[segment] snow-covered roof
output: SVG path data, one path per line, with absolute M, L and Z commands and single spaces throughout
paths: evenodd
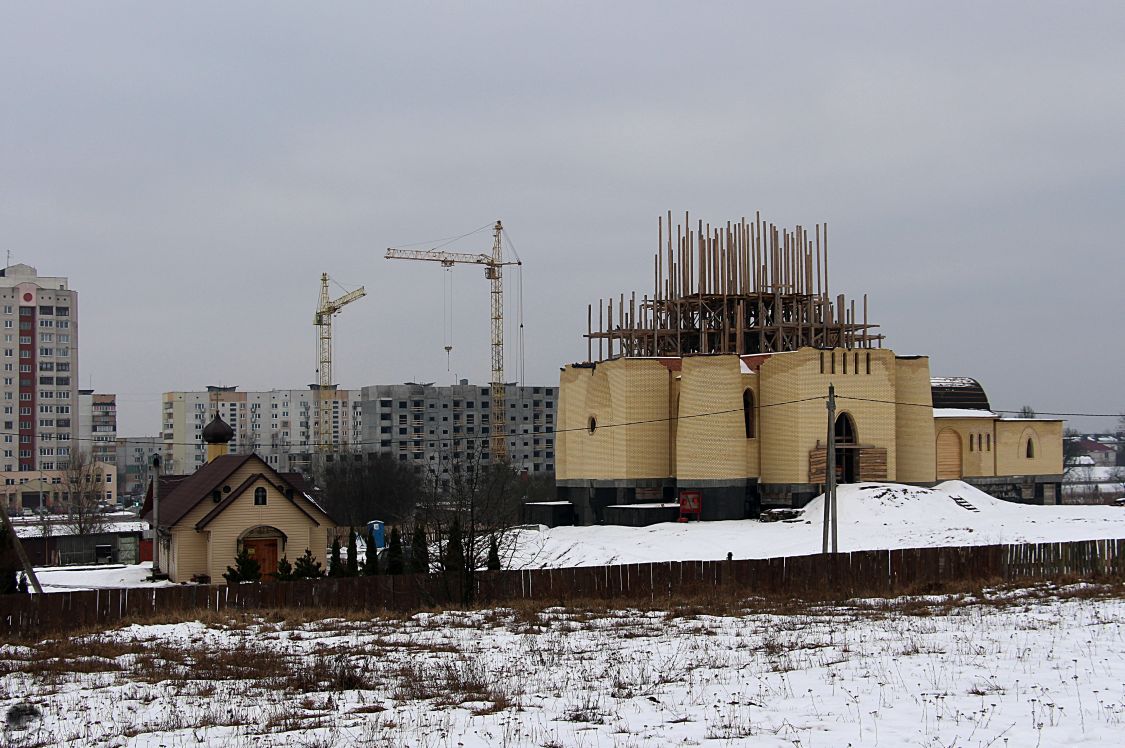
M 990 410 L 949 408 L 934 408 L 933 412 L 935 418 L 998 418 L 997 414 Z
M 967 377 L 931 377 L 931 384 L 944 387 L 965 387 L 970 388 L 979 386 L 975 379 Z

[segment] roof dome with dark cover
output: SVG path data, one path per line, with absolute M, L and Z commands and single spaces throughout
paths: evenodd
M 208 444 L 225 444 L 230 442 L 234 435 L 233 429 L 216 413 L 214 419 L 202 430 L 202 438 Z
M 932 406 L 937 409 L 960 409 L 991 410 L 987 396 L 983 388 L 977 380 L 967 377 L 932 377 L 931 382 Z

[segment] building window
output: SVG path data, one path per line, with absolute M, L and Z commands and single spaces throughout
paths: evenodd
M 991 451 L 991 434 L 987 434 L 986 437 L 986 445 L 987 451 Z
M 867 351 L 866 356 L 866 373 L 871 375 L 871 353 Z
M 1034 458 L 1034 445 L 1033 440 L 1029 437 L 1026 443 L 1026 448 L 1025 450 L 1026 458 L 1030 459 Z
M 748 439 L 755 438 L 756 432 L 755 404 L 753 392 L 749 389 L 745 389 L 743 396 L 744 419 L 745 437 Z
M 596 431 L 597 426 L 596 417 L 591 415 L 588 420 L 588 431 L 591 435 Z
M 255 489 L 254 496 L 254 504 L 257 506 L 265 506 L 267 503 L 267 493 L 265 487 L 259 487 Z

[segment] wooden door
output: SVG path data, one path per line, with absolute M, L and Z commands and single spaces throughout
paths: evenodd
M 943 480 L 960 479 L 962 475 L 962 447 L 960 434 L 950 429 L 945 429 L 939 433 L 936 442 L 936 480 Z
M 278 551 L 278 539 L 247 539 L 242 542 L 251 557 L 258 562 L 261 576 L 273 575 L 277 573 Z

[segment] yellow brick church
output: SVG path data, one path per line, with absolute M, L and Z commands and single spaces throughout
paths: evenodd
M 927 356 L 896 356 L 868 321 L 866 296 L 861 304 L 828 293 L 827 228 L 781 230 L 757 217 L 716 227 L 685 221 L 673 231 L 671 215 L 659 224 L 658 248 L 653 264 L 654 292 L 642 297 L 622 295 L 588 311 L 588 361 L 567 366 L 561 372 L 556 447 L 558 499 L 572 503 L 576 521 L 585 524 L 605 522 L 615 507 L 675 502 L 683 491 L 699 492 L 702 519 L 752 518 L 765 508 L 801 506 L 824 490 L 828 426 L 826 400 L 830 383 L 836 392 L 835 443 L 839 481 L 885 481 L 929 485 L 951 479 L 963 479 L 1001 498 L 1030 503 L 1058 503 L 1062 471 L 1062 421 L 1006 418 L 992 410 L 982 386 L 970 378 L 932 378 Z

